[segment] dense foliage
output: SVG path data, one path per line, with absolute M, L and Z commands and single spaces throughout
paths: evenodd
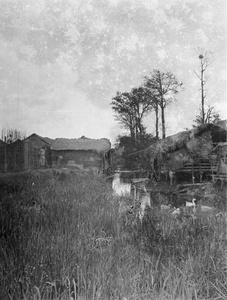
M 122 135 L 124 136 L 118 136 L 116 140 L 115 145 L 116 149 L 123 149 L 122 153 L 118 155 L 116 150 L 115 164 L 118 165 L 123 168 L 132 170 L 133 169 L 140 169 L 149 170 L 150 166 L 149 162 L 145 156 L 143 154 L 143 150 L 151 145 L 152 142 L 156 141 L 156 137 L 155 139 L 151 134 L 148 134 L 144 133 L 141 137 L 140 141 L 136 146 L 133 142 L 130 136 Z

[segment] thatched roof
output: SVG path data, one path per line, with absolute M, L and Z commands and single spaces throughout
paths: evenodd
M 187 131 L 180 132 L 161 140 L 159 140 L 154 144 L 144 150 L 144 155 L 148 158 L 160 156 L 164 154 L 169 153 L 175 152 L 179 150 L 185 149 L 192 157 L 195 156 L 206 157 L 210 153 L 213 148 L 213 144 L 218 142 L 222 142 L 226 141 L 226 130 L 216 125 L 212 124 L 204 124 Z
M 168 153 L 164 156 L 162 161 L 166 168 L 170 170 L 175 171 L 181 168 L 187 163 L 192 163 L 193 161 L 192 157 L 188 151 L 186 149 L 182 148 L 183 149 L 170 153 Z
M 106 151 L 107 151 L 111 148 L 111 144 L 109 140 L 105 138 L 97 139 L 92 139 L 84 137 L 80 137 L 82 138 L 75 139 L 57 138 L 53 143 L 51 147 L 51 150 L 59 151 L 62 150 L 91 150 L 99 152 Z
M 54 141 L 55 140 L 47 137 L 43 137 L 43 141 L 44 139 L 49 145 L 53 145 L 52 144 Z
M 219 126 L 224 129 L 227 130 L 227 118 L 226 120 L 222 120 L 218 121 L 216 125 Z
M 34 134 L 32 134 L 24 139 L 24 140 L 28 140 L 33 137 L 40 139 L 50 146 L 53 142 L 54 140 L 47 137 L 43 137 L 38 135 L 39 134 L 32 133 Z

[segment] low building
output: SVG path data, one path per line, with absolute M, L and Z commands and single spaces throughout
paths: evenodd
M 109 140 L 105 138 L 97 139 L 91 139 L 83 136 L 80 138 L 76 139 L 56 138 L 51 147 L 52 159 L 53 163 L 57 165 L 59 161 L 59 157 L 61 157 L 61 165 L 64 166 L 96 171 L 102 171 L 107 172 L 111 170 L 112 164 L 113 151 L 111 148 L 111 144 Z
M 50 147 L 54 140 L 53 140 L 49 138 L 42 137 L 34 133 L 22 141 L 23 143 L 23 169 L 35 169 L 40 167 L 39 158 L 40 158 L 39 153 L 40 149 L 43 148 L 45 149 L 45 153 L 46 167 L 51 167 L 52 163 L 51 156 L 51 152 Z
M 46 162 L 45 167 L 51 167 L 51 156 L 50 147 L 53 140 L 48 138 L 44 138 L 34 133 L 28 137 L 22 140 L 19 139 L 14 142 L 10 143 L 5 143 L 1 141 L 0 144 L 0 167 L 1 171 L 10 171 L 8 172 L 20 171 L 39 168 L 40 166 L 39 160 L 40 156 L 39 157 L 39 152 L 41 148 L 45 148 L 45 158 Z

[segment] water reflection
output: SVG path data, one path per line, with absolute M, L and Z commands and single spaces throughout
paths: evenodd
M 120 173 L 116 173 L 113 178 L 112 184 L 112 188 L 115 194 L 120 196 L 124 196 L 128 195 L 128 197 L 131 193 L 131 183 L 124 182 L 120 177 Z
M 132 200 L 131 204 L 135 207 L 139 207 L 139 218 L 142 220 L 145 210 L 147 206 L 151 206 L 150 193 L 146 191 L 145 183 L 143 182 L 138 182 L 137 184 L 133 183 L 131 183 L 131 179 L 130 178 L 124 179 L 121 178 L 120 173 L 116 173 L 113 178 L 112 183 L 112 188 L 115 195 L 124 196 L 131 196 Z

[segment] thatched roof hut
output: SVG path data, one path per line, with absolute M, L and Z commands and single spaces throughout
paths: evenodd
M 176 170 L 182 167 L 186 162 L 190 162 L 202 159 L 206 159 L 219 142 L 226 142 L 226 135 L 227 131 L 222 127 L 212 124 L 204 124 L 187 131 L 180 132 L 161 140 L 159 140 L 143 151 L 144 155 L 148 160 L 153 161 L 157 159 L 161 160 L 169 169 Z
M 52 156 L 52 160 L 57 162 L 58 157 L 61 156 L 62 158 L 62 164 L 68 166 L 73 166 L 82 169 L 104 170 L 108 169 L 111 165 L 112 158 L 110 148 L 111 148 L 111 144 L 109 140 L 105 138 L 97 139 L 91 139 L 83 136 L 80 138 L 76 139 L 56 138 L 51 147 Z
M 38 136 L 40 135 L 33 133 L 22 141 L 23 145 L 23 151 L 24 169 L 31 169 L 38 168 L 40 167 L 39 156 L 39 152 L 42 147 L 46 147 L 45 148 L 46 165 L 51 166 L 51 162 L 50 147 L 53 141 L 54 140 L 47 137 Z
M 215 125 L 216 125 L 226 130 L 227 130 L 227 118 L 226 120 L 222 120 L 218 121 Z

